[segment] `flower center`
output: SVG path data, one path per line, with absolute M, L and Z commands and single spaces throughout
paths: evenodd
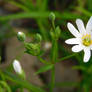
M 82 37 L 82 41 L 83 45 L 88 46 L 90 46 L 92 44 L 91 35 L 86 34 L 87 35 L 85 35 Z

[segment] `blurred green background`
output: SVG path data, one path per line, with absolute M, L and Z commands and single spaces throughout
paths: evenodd
M 68 31 L 67 26 L 67 22 L 72 22 L 75 26 L 75 22 L 77 18 L 81 18 L 84 21 L 85 25 L 92 14 L 92 0 L 0 0 L 0 50 L 1 62 L 0 66 L 1 70 L 12 72 L 13 72 L 13 70 L 11 66 L 11 62 L 16 58 L 20 59 L 20 60 L 27 75 L 31 83 L 44 87 L 43 85 L 49 82 L 50 80 L 50 73 L 45 73 L 38 75 L 33 76 L 34 74 L 39 68 L 43 64 L 38 63 L 38 61 L 36 57 L 28 56 L 24 55 L 23 52 L 23 46 L 17 41 L 16 37 L 16 33 L 20 31 L 23 31 L 28 37 L 27 41 L 29 41 L 33 39 L 35 33 L 39 33 L 42 35 L 43 39 L 42 44 L 42 48 L 45 52 L 43 56 L 44 59 L 48 60 L 48 55 L 50 51 L 51 45 L 50 40 L 51 42 L 50 31 L 51 24 L 49 20 L 49 16 L 50 12 L 54 12 L 56 16 L 55 24 L 56 26 L 60 26 L 61 32 L 59 42 L 58 40 L 59 52 L 60 64 L 56 64 L 56 87 L 53 92 L 90 92 L 92 85 L 91 87 L 92 77 L 91 79 L 92 74 L 91 72 L 92 66 L 91 61 L 92 63 L 92 59 L 86 64 L 84 64 L 82 60 L 83 54 L 83 52 L 76 54 L 72 53 L 71 50 L 71 46 L 66 45 L 64 41 L 69 38 L 72 37 L 71 33 Z M 22 84 L 18 84 L 18 85 L 7 82 L 10 86 L 12 92 L 21 92 L 17 89 L 22 86 L 22 87 L 31 89 Z M 3 80 L 2 77 L 6 75 L 11 77 L 9 78 L 13 78 L 10 74 L 2 73 L 0 70 L 1 77 L 0 79 Z M 65 57 L 63 56 L 67 56 L 67 58 L 72 58 L 63 61 L 62 57 Z M 8 78 L 10 77 L 5 78 L 5 80 L 7 80 L 13 80 Z M 88 71 L 90 72 L 88 74 L 87 70 Z M 87 91 L 84 90 L 88 89 L 87 90 Z M 26 92 L 26 91 L 27 90 L 23 91 Z

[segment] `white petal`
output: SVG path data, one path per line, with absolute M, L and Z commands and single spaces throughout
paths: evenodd
M 92 49 L 92 44 L 90 47 L 91 51 Z
M 70 23 L 68 23 L 67 26 L 69 30 L 75 37 L 79 37 L 79 33 L 77 29 Z
M 66 40 L 65 43 L 70 44 L 79 44 L 80 43 L 80 39 L 76 38 L 73 38 Z
M 92 31 L 92 16 L 91 16 L 87 24 L 86 29 L 88 32 Z
M 75 52 L 79 52 L 83 50 L 83 46 L 81 45 L 76 45 L 72 47 L 72 51 Z
M 77 19 L 76 22 L 78 29 L 79 30 L 81 34 L 85 34 L 86 32 L 83 21 L 81 19 Z
M 20 64 L 18 60 L 14 60 L 13 63 L 13 65 L 15 72 L 21 74 L 22 73 L 22 69 Z
M 85 48 L 84 51 L 84 62 L 88 62 L 91 56 L 91 52 L 89 48 Z

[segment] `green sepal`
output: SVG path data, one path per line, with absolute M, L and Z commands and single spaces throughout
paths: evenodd
M 25 50 L 25 52 L 34 56 L 38 56 L 40 53 L 40 44 L 38 43 L 25 43 L 26 52 Z

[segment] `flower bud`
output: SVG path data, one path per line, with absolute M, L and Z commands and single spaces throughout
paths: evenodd
M 51 21 L 55 21 L 55 15 L 52 11 L 49 16 L 49 18 Z
M 14 60 L 13 63 L 13 67 L 16 73 L 21 74 L 22 74 L 22 69 L 20 64 L 18 60 Z
M 37 42 L 41 42 L 42 38 L 42 36 L 41 35 L 37 33 L 35 36 L 35 39 Z
M 25 34 L 22 32 L 18 32 L 17 37 L 19 41 L 24 42 L 26 38 Z
M 25 43 L 26 52 L 25 50 L 25 52 L 32 55 L 36 56 L 40 54 L 40 44 L 36 43 Z
M 16 73 L 19 74 L 20 77 L 24 79 L 25 79 L 25 73 L 22 68 L 18 60 L 14 60 L 13 63 L 13 67 Z

